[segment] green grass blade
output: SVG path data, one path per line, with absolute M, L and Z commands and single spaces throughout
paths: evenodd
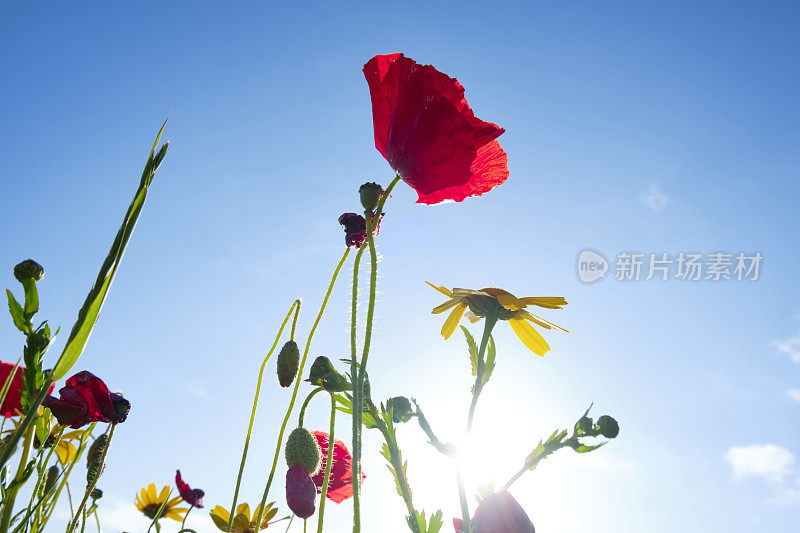
M 160 130 L 152 148 L 141 178 L 141 182 L 108 254 L 99 272 L 96 282 L 79 312 L 77 320 L 72 329 L 63 351 L 52 372 L 54 380 L 61 379 L 78 360 L 92 332 L 111 284 L 115 276 L 128 243 L 144 204 L 148 190 L 157 169 L 166 154 L 168 143 L 164 143 L 156 154 L 155 150 L 166 125 L 166 120 Z

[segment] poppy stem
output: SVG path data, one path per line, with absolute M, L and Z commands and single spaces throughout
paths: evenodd
M 322 387 L 318 387 L 313 390 L 309 394 L 302 405 L 300 411 L 298 421 L 298 427 L 303 427 L 305 413 L 306 409 L 309 404 L 311 399 L 318 393 L 326 389 Z
M 83 513 L 84 508 L 91 492 L 95 487 L 105 467 L 105 459 L 111 443 L 114 433 L 116 427 L 116 423 L 112 423 L 109 430 L 107 443 L 103 448 L 99 463 L 99 466 L 96 474 L 87 485 L 81 502 L 76 512 L 72 523 L 67 530 L 67 533 L 72 533 L 77 525 L 77 523 Z
M 295 324 L 301 307 L 301 302 L 298 298 L 291 305 L 279 329 L 272 346 L 263 360 L 260 369 L 249 423 L 243 450 L 234 493 L 233 501 L 231 509 L 235 511 L 246 460 L 259 398 L 264 370 L 266 365 L 274 351 L 288 322 L 288 321 L 294 311 L 294 318 L 292 326 L 292 336 L 293 336 Z M 229 519 L 227 527 L 227 532 L 231 531 L 234 512 Z
M 33 512 L 33 504 L 36 497 L 41 486 L 42 480 L 47 477 L 47 468 L 50 459 L 54 451 L 58 446 L 62 438 L 66 428 L 65 426 L 61 426 L 60 430 L 50 449 L 45 457 L 43 462 L 40 467 L 42 474 L 40 474 L 35 485 L 31 495 L 26 514 L 21 523 L 25 523 Z
M 331 409 L 329 429 L 329 434 L 328 447 L 326 457 L 326 464 L 324 474 L 319 511 L 317 533 L 322 533 L 323 529 L 323 523 L 326 500 L 332 466 L 334 449 L 334 434 L 335 424 L 336 402 L 335 396 L 331 393 Z
M 472 533 L 470 514 L 464 486 L 463 476 L 459 460 L 456 462 L 456 468 L 459 499 L 462 515 L 462 533 Z
M 14 502 L 19 489 L 22 484 L 18 482 L 22 477 L 28 463 L 28 458 L 33 440 L 34 426 L 29 424 L 24 434 L 23 448 L 18 467 L 12 483 L 12 488 L 8 489 L 4 495 L 2 515 L 0 519 L 0 531 L 4 532 L 8 531 L 12 515 Z
M 383 207 L 391 192 L 401 178 L 398 174 L 391 182 L 382 195 L 373 214 L 366 213 L 367 235 L 367 241 L 370 253 L 371 264 L 370 279 L 370 291 L 362 355 L 360 365 L 356 369 L 355 360 L 355 348 L 352 355 L 351 372 L 357 371 L 357 376 L 353 372 L 352 377 L 358 384 L 354 383 L 353 410 L 353 477 L 354 499 L 354 516 L 353 533 L 360 533 L 360 503 L 361 463 L 361 429 L 363 422 L 363 388 L 365 380 L 373 324 L 377 281 L 377 255 L 374 240 L 374 232 L 380 221 Z M 354 272 L 354 287 L 352 309 L 351 332 L 351 344 L 355 345 L 355 329 L 357 286 L 357 268 Z
M 298 371 L 292 396 L 281 427 L 278 438 L 276 448 L 267 482 L 262 498 L 256 523 L 261 524 L 267 497 L 272 483 L 281 449 L 282 441 L 286 426 L 291 416 L 298 392 L 305 364 L 306 363 L 313 336 L 323 315 L 341 269 L 349 254 L 350 249 L 348 246 L 345 251 L 334 270 L 331 280 L 317 316 L 309 333 L 304 350 L 304 353 Z M 230 531 L 231 522 L 229 522 L 228 531 Z M 233 508 L 231 512 L 236 512 Z
M 184 516 L 183 521 L 182 521 L 180 530 L 184 530 L 186 519 L 187 519 L 189 514 L 194 507 L 194 505 L 192 504 L 190 504 L 190 508 L 188 509 L 186 514 Z

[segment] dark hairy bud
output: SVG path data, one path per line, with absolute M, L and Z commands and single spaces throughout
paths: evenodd
M 285 388 L 290 386 L 293 382 L 298 372 L 300 355 L 298 346 L 295 341 L 291 340 L 286 342 L 279 352 L 277 360 L 277 373 L 279 384 Z
M 32 259 L 27 259 L 17 264 L 14 268 L 14 276 L 20 283 L 30 280 L 37 282 L 44 278 L 44 268 Z
M 607 438 L 612 439 L 617 437 L 619 433 L 619 424 L 614 418 L 608 415 L 602 415 L 597 421 L 595 428 L 599 434 Z

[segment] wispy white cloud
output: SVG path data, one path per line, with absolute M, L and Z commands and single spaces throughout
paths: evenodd
M 774 484 L 782 484 L 795 470 L 795 458 L 791 451 L 784 447 L 772 444 L 761 445 L 737 446 L 730 447 L 724 457 L 726 462 L 730 465 L 734 479 L 738 481 L 743 481 L 750 478 L 760 478 Z
M 800 332 L 795 336 L 785 340 L 775 340 L 771 343 L 779 352 L 788 356 L 795 364 L 800 364 Z
M 788 397 L 792 400 L 796 402 L 800 403 L 800 389 L 794 389 L 794 388 L 786 391 L 786 396 Z
M 193 382 L 185 384 L 185 388 L 188 393 L 198 398 L 205 399 L 209 397 L 208 391 L 204 384 L 197 382 Z
M 661 191 L 659 185 L 656 183 L 651 183 L 649 189 L 638 196 L 640 200 L 649 210 L 656 212 L 663 210 L 666 206 L 669 200 L 669 197 Z

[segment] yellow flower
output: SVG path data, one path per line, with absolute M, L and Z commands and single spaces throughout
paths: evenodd
M 232 533 L 256 533 L 256 522 L 260 509 L 260 505 L 256 507 L 251 515 L 248 504 L 242 503 L 237 506 L 231 529 Z M 227 525 L 230 518 L 230 514 L 228 510 L 220 506 L 215 506 L 210 513 L 214 524 L 222 531 L 227 531 Z M 274 502 L 270 502 L 266 506 L 259 530 L 268 528 L 270 519 L 276 515 L 278 510 L 274 505 Z
M 432 313 L 437 314 L 452 309 L 444 324 L 441 332 L 445 340 L 452 335 L 468 307 L 467 318 L 474 322 L 486 317 L 508 321 L 514 331 L 525 346 L 538 355 L 542 356 L 549 350 L 549 346 L 542 336 L 530 323 L 546 329 L 558 329 L 568 331 L 525 310 L 528 305 L 552 309 L 559 309 L 568 303 L 563 297 L 530 297 L 518 298 L 503 289 L 495 288 L 484 288 L 478 291 L 467 289 L 455 288 L 451 291 L 443 286 L 438 287 L 426 281 L 433 288 L 448 297 L 449 300 L 433 309 Z
M 170 492 L 169 486 L 164 486 L 157 495 L 155 484 L 151 483 L 145 488 L 141 489 L 141 493 L 136 495 L 135 502 L 137 509 L 150 519 L 154 519 L 158 514 L 158 519 L 165 517 L 181 522 L 184 514 L 188 512 L 188 508 L 180 508 L 176 506 L 182 501 L 181 496 L 168 500 Z M 163 509 L 160 514 L 158 512 L 163 503 Z

